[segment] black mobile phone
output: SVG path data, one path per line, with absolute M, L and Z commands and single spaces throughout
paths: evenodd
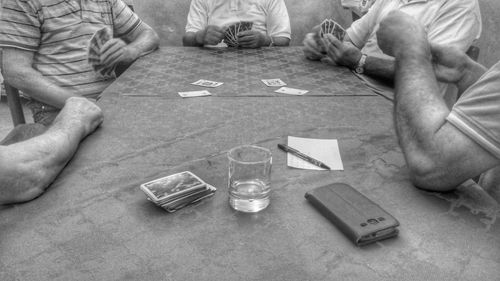
M 349 185 L 342 183 L 335 183 L 324 186 L 318 187 L 306 193 L 305 198 L 322 214 L 327 218 L 352 241 L 357 245 L 361 246 L 392 237 L 397 236 L 399 232 L 398 227 L 399 223 L 394 217 L 368 198 Z

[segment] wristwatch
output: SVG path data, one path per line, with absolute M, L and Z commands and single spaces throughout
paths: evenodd
M 362 55 L 355 69 L 354 70 L 356 73 L 361 74 L 364 72 L 364 68 L 367 56 L 366 54 L 362 54 Z

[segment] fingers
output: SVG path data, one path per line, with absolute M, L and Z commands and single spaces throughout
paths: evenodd
M 215 45 L 222 41 L 222 40 L 224 37 L 224 29 L 220 27 L 216 26 L 208 26 L 206 32 L 204 42 L 205 40 L 205 44 L 211 45 Z
M 338 38 L 331 34 L 325 34 L 324 36 L 324 40 L 327 46 L 329 45 L 333 45 L 333 46 L 338 49 L 344 44 Z
M 338 64 L 333 60 L 329 57 L 322 57 L 321 60 L 321 62 L 329 65 L 337 66 Z
M 257 34 L 256 34 L 251 31 L 242 31 L 237 34 L 238 39 L 238 43 L 243 44 L 245 44 L 251 42 L 256 41 L 258 38 Z
M 242 31 L 237 34 L 238 38 L 238 42 L 241 47 L 250 48 L 256 48 L 260 47 L 261 41 L 261 36 L 263 36 L 260 32 L 251 30 L 246 30 L 248 31 Z
M 307 33 L 302 44 L 304 45 L 303 50 L 306 57 L 307 58 L 313 60 L 318 60 L 322 57 L 324 56 L 322 48 L 315 39 L 313 33 Z
M 327 53 L 330 57 L 333 56 L 335 57 L 333 58 L 340 56 L 339 51 L 340 47 L 342 47 L 342 44 L 337 38 L 330 34 L 325 34 L 323 41 L 325 45 Z

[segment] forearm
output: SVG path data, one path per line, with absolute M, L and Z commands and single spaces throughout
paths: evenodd
M 62 108 L 67 99 L 76 95 L 55 84 L 46 78 L 39 72 L 32 68 L 32 58 L 33 54 L 31 52 L 14 49 L 3 49 L 3 58 L 4 80 L 14 87 L 26 93 L 31 97 L 37 100 L 55 107 L 58 108 Z
M 364 72 L 366 75 L 387 80 L 392 81 L 394 80 L 395 70 L 395 63 L 394 59 L 388 59 L 371 56 L 367 56 L 364 68 Z
M 449 110 L 439 93 L 439 88 L 433 70 L 430 57 L 417 56 L 398 59 L 396 63 L 396 72 L 395 79 L 396 97 L 395 114 L 396 128 L 400 145 L 403 151 L 409 169 L 412 182 L 419 187 L 439 191 L 443 191 L 452 189 L 461 182 L 467 179 L 467 175 L 463 178 L 458 177 L 458 164 L 464 163 L 460 153 L 452 152 L 454 148 L 446 145 L 453 145 L 453 140 L 449 139 L 452 135 L 450 131 L 450 125 L 446 123 L 446 118 L 449 114 Z
M 283 47 L 289 46 L 290 42 L 290 39 L 285 37 L 272 37 L 272 41 L 274 46 L 278 46 Z M 271 38 L 270 36 L 266 36 L 269 38 L 269 44 L 265 44 L 268 42 L 266 41 L 263 46 L 270 46 L 271 44 Z
M 413 55 L 409 54 L 399 58 L 396 64 L 395 86 L 396 94 L 395 114 L 397 131 L 403 150 L 416 150 L 423 151 L 428 149 L 434 135 L 444 123 L 449 110 L 439 94 L 439 88 L 436 79 L 434 75 L 430 56 Z
M 204 45 L 203 40 L 204 42 L 204 37 L 205 31 L 203 30 L 195 32 L 187 32 L 183 37 L 183 46 L 194 47 L 200 47 Z
M 136 35 L 134 39 L 126 47 L 131 49 L 135 55 L 135 60 L 139 57 L 147 54 L 153 51 L 158 48 L 159 44 L 159 38 L 156 32 L 144 23 L 142 24 L 145 26 L 142 26 L 135 31 Z
M 0 148 L 2 158 L 0 161 L 2 168 L 0 172 L 0 204 L 16 203 L 29 201 L 39 196 L 50 184 L 56 177 L 71 158 L 76 150 L 79 140 L 79 134 L 57 129 L 50 129 L 50 131 L 39 136 L 25 141 Z
M 13 69 L 5 71 L 5 79 L 9 84 L 27 94 L 32 98 L 44 103 L 48 104 L 57 108 L 62 108 L 66 100 L 71 97 L 77 96 L 48 80 L 37 71 L 31 68 L 27 69 Z

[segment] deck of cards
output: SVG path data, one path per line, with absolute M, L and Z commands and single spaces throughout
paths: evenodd
M 340 24 L 339 24 L 333 20 L 329 19 L 325 19 L 321 24 L 320 26 L 321 28 L 319 32 L 320 37 L 323 38 L 325 34 L 331 34 L 341 41 L 343 40 L 346 32 L 345 31 Z
M 150 201 L 170 212 L 174 212 L 186 206 L 200 201 L 205 198 L 212 196 L 215 192 L 216 188 L 208 184 L 192 173 L 188 171 L 185 171 L 164 177 L 142 184 L 140 187 L 147 196 Z
M 238 33 L 244 31 L 251 30 L 253 25 L 253 22 L 247 22 L 243 21 L 245 22 L 239 22 L 230 26 L 227 29 L 226 27 L 224 41 L 229 47 L 237 47 L 239 46 L 238 37 Z
M 92 67 L 94 71 L 95 71 L 104 77 L 113 77 L 116 65 L 111 66 L 107 66 L 102 63 L 100 57 L 101 53 L 101 49 L 104 44 L 112 38 L 112 34 L 110 29 L 104 27 L 94 33 L 89 42 L 88 51 L 88 62 Z

